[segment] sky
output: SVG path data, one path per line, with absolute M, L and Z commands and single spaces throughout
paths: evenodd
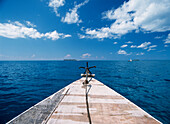
M 127 60 L 131 59 L 150 60 L 170 60 L 170 0 L 0 0 L 0 60 L 60 60 L 67 59 L 90 60 Z

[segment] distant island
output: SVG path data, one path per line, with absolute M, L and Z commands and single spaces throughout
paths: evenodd
M 64 61 L 78 61 L 75 59 L 64 59 Z

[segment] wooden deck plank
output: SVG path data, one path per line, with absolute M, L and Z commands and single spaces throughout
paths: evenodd
M 64 123 L 72 124 L 70 123 L 79 124 L 88 124 L 89 122 L 87 116 L 86 104 L 85 100 L 85 88 L 82 88 L 83 85 L 79 85 L 81 84 L 81 81 L 79 80 L 75 82 L 74 81 L 71 85 L 67 86 L 69 87 L 69 90 L 63 99 L 60 103 L 58 107 L 57 107 L 55 111 L 52 115 L 48 122 L 48 124 L 56 124 L 54 123 L 61 124 L 66 124 Z
M 130 101 L 119 94 L 102 83 L 93 78 L 87 86 L 88 98 L 88 102 L 89 106 L 90 116 L 92 123 L 101 124 L 114 124 L 112 123 L 121 124 L 143 124 L 148 123 L 157 124 L 161 123 L 143 110 Z M 88 112 L 87 114 L 86 95 L 86 87 L 82 85 L 82 81 L 83 82 L 85 78 L 81 78 L 81 79 L 74 82 L 68 86 L 69 90 L 65 95 L 63 99 L 58 106 L 55 111 L 49 119 L 47 123 L 50 124 L 68 124 L 85 124 L 89 123 Z

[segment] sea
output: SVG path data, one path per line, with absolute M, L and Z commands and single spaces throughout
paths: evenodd
M 7 122 L 19 114 L 26 110 L 32 106 L 66 86 L 76 80 L 82 77 L 79 74 L 84 73 L 84 69 L 79 69 L 80 66 L 86 66 L 86 61 L 0 61 L 0 123 L 3 124 Z M 166 124 L 170 123 L 170 60 L 162 60 L 144 61 L 134 61 L 130 62 L 126 61 L 88 61 L 90 66 L 96 66 L 96 68 L 90 69 L 92 73 L 96 74 L 95 78 L 119 93 L 130 100 L 157 119 L 163 123 Z

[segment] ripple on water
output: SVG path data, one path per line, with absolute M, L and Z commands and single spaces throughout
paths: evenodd
M 170 82 L 170 79 L 164 79 L 165 81 Z

